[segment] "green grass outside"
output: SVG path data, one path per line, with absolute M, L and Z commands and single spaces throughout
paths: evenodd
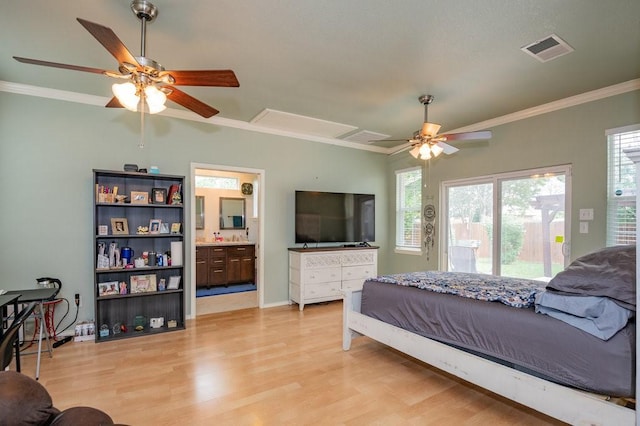
M 506 276 L 522 278 L 539 278 L 544 276 L 544 268 L 542 264 L 522 261 L 517 261 L 511 264 L 501 266 L 501 275 Z M 487 258 L 478 258 L 476 262 L 476 267 L 479 273 L 491 273 L 491 259 Z M 552 278 L 556 274 L 564 269 L 564 265 L 557 263 L 552 263 Z

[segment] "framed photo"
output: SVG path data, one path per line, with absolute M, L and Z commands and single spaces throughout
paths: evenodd
M 179 234 L 181 231 L 181 223 L 172 223 L 171 226 L 171 231 L 169 231 L 173 234 Z
M 149 202 L 148 196 L 149 196 L 148 192 L 132 191 L 131 190 L 130 201 L 131 199 L 131 204 L 148 204 Z
M 162 222 L 160 225 L 160 234 L 169 234 L 170 232 L 169 223 L 165 222 Z
M 127 218 L 111 218 L 111 222 L 112 232 L 113 235 L 127 235 L 129 234 L 128 223 Z
M 160 230 L 161 220 L 157 219 L 152 219 L 150 220 L 149 229 L 149 233 L 152 234 L 159 234 L 160 232 Z
M 108 225 L 99 225 L 98 228 L 98 235 L 103 236 L 108 235 Z
M 147 275 L 134 275 L 130 277 L 130 293 L 132 294 L 150 292 L 154 292 L 157 290 L 156 283 L 156 274 L 149 274 Z
M 152 204 L 166 204 L 167 202 L 167 190 L 163 188 L 153 188 L 152 191 Z
M 108 282 L 98 283 L 98 291 L 99 297 L 119 294 L 119 285 L 118 281 L 112 281 Z
M 169 276 L 169 281 L 166 288 L 169 290 L 174 290 L 179 288 L 180 280 L 181 280 L 181 276 L 171 276 L 170 278 Z

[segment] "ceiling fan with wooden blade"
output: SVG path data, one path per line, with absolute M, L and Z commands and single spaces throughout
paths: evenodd
M 432 103 L 434 99 L 433 95 L 422 95 L 418 99 L 424 106 L 424 121 L 421 129 L 415 132 L 412 138 L 400 140 L 409 142 L 409 145 L 405 146 L 401 149 L 392 153 L 392 155 L 409 149 L 410 154 L 416 158 L 421 159 L 427 159 L 434 158 L 443 153 L 448 154 L 452 154 L 458 151 L 459 149 L 447 143 L 448 141 L 469 140 L 483 140 L 490 139 L 492 135 L 492 131 L 482 131 L 458 133 L 453 133 L 438 135 L 441 125 L 428 122 L 428 105 Z
M 150 114 L 164 110 L 164 102 L 168 99 L 206 118 L 216 115 L 219 111 L 173 86 L 239 87 L 239 83 L 233 70 L 167 70 L 157 62 L 145 56 L 146 44 L 146 23 L 154 20 L 158 13 L 157 7 L 145 0 L 133 0 L 131 4 L 132 11 L 141 22 L 141 56 L 134 56 L 111 29 L 102 25 L 79 18 L 77 20 L 118 62 L 117 71 L 113 71 L 14 56 L 16 60 L 23 63 L 100 74 L 127 81 L 122 84 L 113 84 L 114 98 L 107 103 L 107 107 L 123 107 L 136 111 L 139 103 L 143 109 L 146 101 Z

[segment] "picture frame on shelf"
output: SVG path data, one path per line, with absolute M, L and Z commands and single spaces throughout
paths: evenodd
M 149 234 L 159 234 L 160 232 L 160 228 L 162 221 L 158 219 L 151 219 L 149 225 Z
M 151 203 L 154 204 L 166 204 L 167 202 L 167 190 L 164 188 L 153 188 L 152 191 L 152 196 Z
M 148 274 L 146 275 L 132 275 L 130 278 L 130 293 L 133 294 L 151 292 L 157 291 L 156 280 L 156 274 Z
M 112 234 L 115 235 L 128 235 L 129 233 L 128 222 L 127 218 L 111 218 L 111 222 Z
M 180 222 L 176 222 L 171 224 L 171 229 L 170 233 L 173 234 L 180 234 L 182 225 Z
M 108 282 L 98 283 L 98 293 L 99 297 L 114 295 L 120 294 L 119 293 L 119 285 L 118 281 L 110 281 Z
M 167 285 L 167 290 L 175 290 L 179 289 L 180 282 L 181 278 L 181 276 L 171 276 Z
M 98 235 L 103 236 L 104 236 L 108 235 L 108 225 L 99 225 L 98 228 Z
M 132 204 L 149 204 L 149 196 L 148 192 L 136 191 L 131 191 L 130 197 L 131 203 Z
M 160 227 L 159 233 L 162 234 L 169 234 L 170 232 L 170 227 L 169 223 L 165 222 L 161 222 Z

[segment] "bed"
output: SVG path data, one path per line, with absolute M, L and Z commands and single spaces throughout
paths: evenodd
M 343 350 L 349 350 L 353 336 L 365 335 L 456 376 L 570 424 L 625 425 L 636 424 L 636 411 L 614 402 L 635 397 L 635 321 L 631 319 L 635 310 L 636 247 L 609 248 L 579 258 L 548 283 L 464 273 L 424 272 L 385 276 L 367 280 L 362 291 L 345 292 Z M 579 302 L 581 310 L 593 310 L 593 306 L 584 309 L 583 303 L 597 302 L 599 307 L 619 309 L 613 317 L 622 318 L 607 335 L 595 336 L 590 328 L 597 317 L 585 325 L 561 317 L 566 314 L 564 306 L 556 316 L 557 301 L 570 300 L 568 312 Z M 492 291 L 498 287 L 505 290 L 501 292 Z M 552 303 L 545 301 L 548 294 Z

